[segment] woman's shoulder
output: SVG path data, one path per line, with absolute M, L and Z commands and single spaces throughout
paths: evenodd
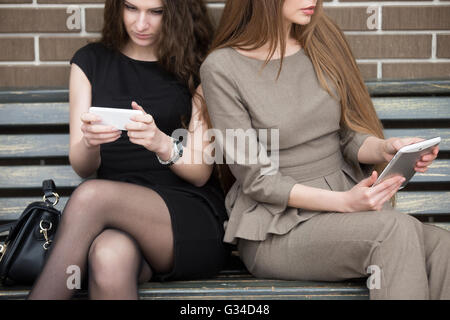
M 104 54 L 108 51 L 106 47 L 100 42 L 91 42 L 80 48 L 75 52 L 74 57 L 79 56 L 83 56 L 87 57 L 88 56 L 93 57 L 98 56 Z
M 96 70 L 108 54 L 108 50 L 102 43 L 98 42 L 91 42 L 80 48 L 76 51 L 70 61 L 70 64 L 76 64 L 86 75 L 91 82 Z
M 231 53 L 232 48 L 228 47 L 224 48 L 217 49 L 211 52 L 207 57 L 203 63 L 201 67 L 201 71 L 209 71 L 226 70 L 228 65 L 232 64 L 232 57 Z

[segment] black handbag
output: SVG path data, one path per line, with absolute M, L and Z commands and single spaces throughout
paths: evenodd
M 21 284 L 24 285 L 32 285 L 42 270 L 49 250 L 61 218 L 61 212 L 53 207 L 59 202 L 59 196 L 56 192 L 55 184 L 53 180 L 47 180 L 43 181 L 44 200 L 30 203 L 23 212 L 18 220 L 4 225 L 0 225 L 0 233 L 9 230 L 9 233 L 4 243 L 0 245 L 0 284 L 5 285 Z M 50 202 L 51 197 L 55 199 L 54 202 Z

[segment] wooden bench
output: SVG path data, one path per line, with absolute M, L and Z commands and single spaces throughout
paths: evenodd
M 41 199 L 41 184 L 43 179 L 52 178 L 56 183 L 61 199 L 57 207 L 62 210 L 71 193 L 82 181 L 73 171 L 68 162 L 68 127 L 69 113 L 67 89 L 23 90 L 0 91 L 0 224 L 9 222 L 17 218 L 29 202 Z M 440 155 L 427 173 L 416 175 L 408 186 L 398 194 L 398 210 L 415 216 L 424 223 L 431 223 L 450 230 L 450 80 L 432 80 L 428 81 L 402 81 L 366 82 L 371 94 L 378 114 L 384 124 L 386 137 L 418 136 L 426 138 L 442 136 Z M 235 251 L 225 269 L 214 279 L 198 281 L 186 281 L 163 283 L 150 282 L 140 286 L 140 298 L 148 299 L 368 299 L 368 290 L 365 284 L 365 279 L 356 279 L 344 282 L 328 282 L 286 281 L 255 279 L 246 271 Z M 12 287 L 0 287 L 0 299 L 23 299 L 31 288 L 20 286 Z M 87 299 L 87 291 L 80 291 L 75 294 L 75 299 Z

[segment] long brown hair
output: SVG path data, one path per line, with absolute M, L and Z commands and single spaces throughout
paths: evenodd
M 321 86 L 328 91 L 330 95 L 340 100 L 341 110 L 341 127 L 345 127 L 361 133 L 368 133 L 380 138 L 384 138 L 382 125 L 377 115 L 370 96 L 354 57 L 342 31 L 323 11 L 322 0 L 318 0 L 310 23 L 306 25 L 293 24 L 290 36 L 298 41 L 311 61 Z M 260 48 L 265 44 L 269 44 L 269 52 L 265 65 L 269 62 L 279 47 L 281 57 L 279 74 L 281 70 L 285 53 L 287 36 L 284 24 L 283 10 L 284 0 L 228 0 L 211 47 L 211 51 L 227 47 L 233 47 L 245 50 L 252 50 Z M 330 79 L 337 89 L 339 96 L 337 98 L 327 84 L 326 77 Z M 380 173 L 385 165 L 377 165 L 376 170 Z
M 164 7 L 161 31 L 156 45 L 158 61 L 163 68 L 177 77 L 188 88 L 191 95 L 199 100 L 201 104 L 201 112 L 210 127 L 211 125 L 203 98 L 195 92 L 200 82 L 199 69 L 209 50 L 214 33 L 212 24 L 206 6 L 202 0 L 162 0 Z M 104 21 L 100 43 L 111 49 L 120 51 L 127 44 L 130 39 L 123 22 L 124 0 L 106 0 L 104 11 Z M 188 125 L 183 122 L 184 127 Z

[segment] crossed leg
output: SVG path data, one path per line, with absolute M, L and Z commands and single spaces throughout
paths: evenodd
M 170 271 L 173 265 L 173 236 L 170 215 L 164 200 L 154 191 L 148 188 L 128 183 L 105 180 L 89 180 L 80 185 L 73 193 L 65 208 L 45 265 L 27 298 L 32 299 L 70 299 L 75 291 L 67 286 L 68 275 L 66 272 L 68 267 L 74 265 L 80 268 L 81 276 L 83 280 L 87 274 L 89 252 L 91 253 L 93 270 L 103 269 L 98 265 L 105 265 L 104 260 L 112 259 L 117 262 L 117 257 L 111 258 L 111 249 L 105 249 L 112 236 L 111 232 L 106 233 L 105 229 L 116 229 L 124 232 L 120 236 L 121 246 L 130 248 L 134 245 L 134 253 L 127 251 L 127 258 L 131 258 L 126 268 L 136 273 L 137 267 L 141 262 L 145 270 L 146 264 L 139 259 L 137 252 L 137 246 L 142 253 L 143 259 L 148 262 L 151 272 L 161 273 Z M 95 272 L 90 287 L 94 288 L 93 297 L 97 295 L 106 278 L 100 276 Z M 129 239 L 125 239 L 124 233 L 136 241 L 132 246 Z M 114 239 L 113 248 L 117 245 Z M 125 252 L 123 247 L 120 252 Z M 119 236 L 117 232 L 114 237 Z M 109 272 L 120 272 L 116 270 Z
M 116 229 L 106 229 L 95 239 L 90 248 L 88 258 L 89 282 L 88 290 L 90 299 L 97 300 L 103 299 L 108 300 L 116 299 L 125 300 L 131 299 L 138 300 L 138 284 L 149 281 L 152 276 L 152 271 L 142 254 L 138 244 L 133 238 L 124 232 Z

